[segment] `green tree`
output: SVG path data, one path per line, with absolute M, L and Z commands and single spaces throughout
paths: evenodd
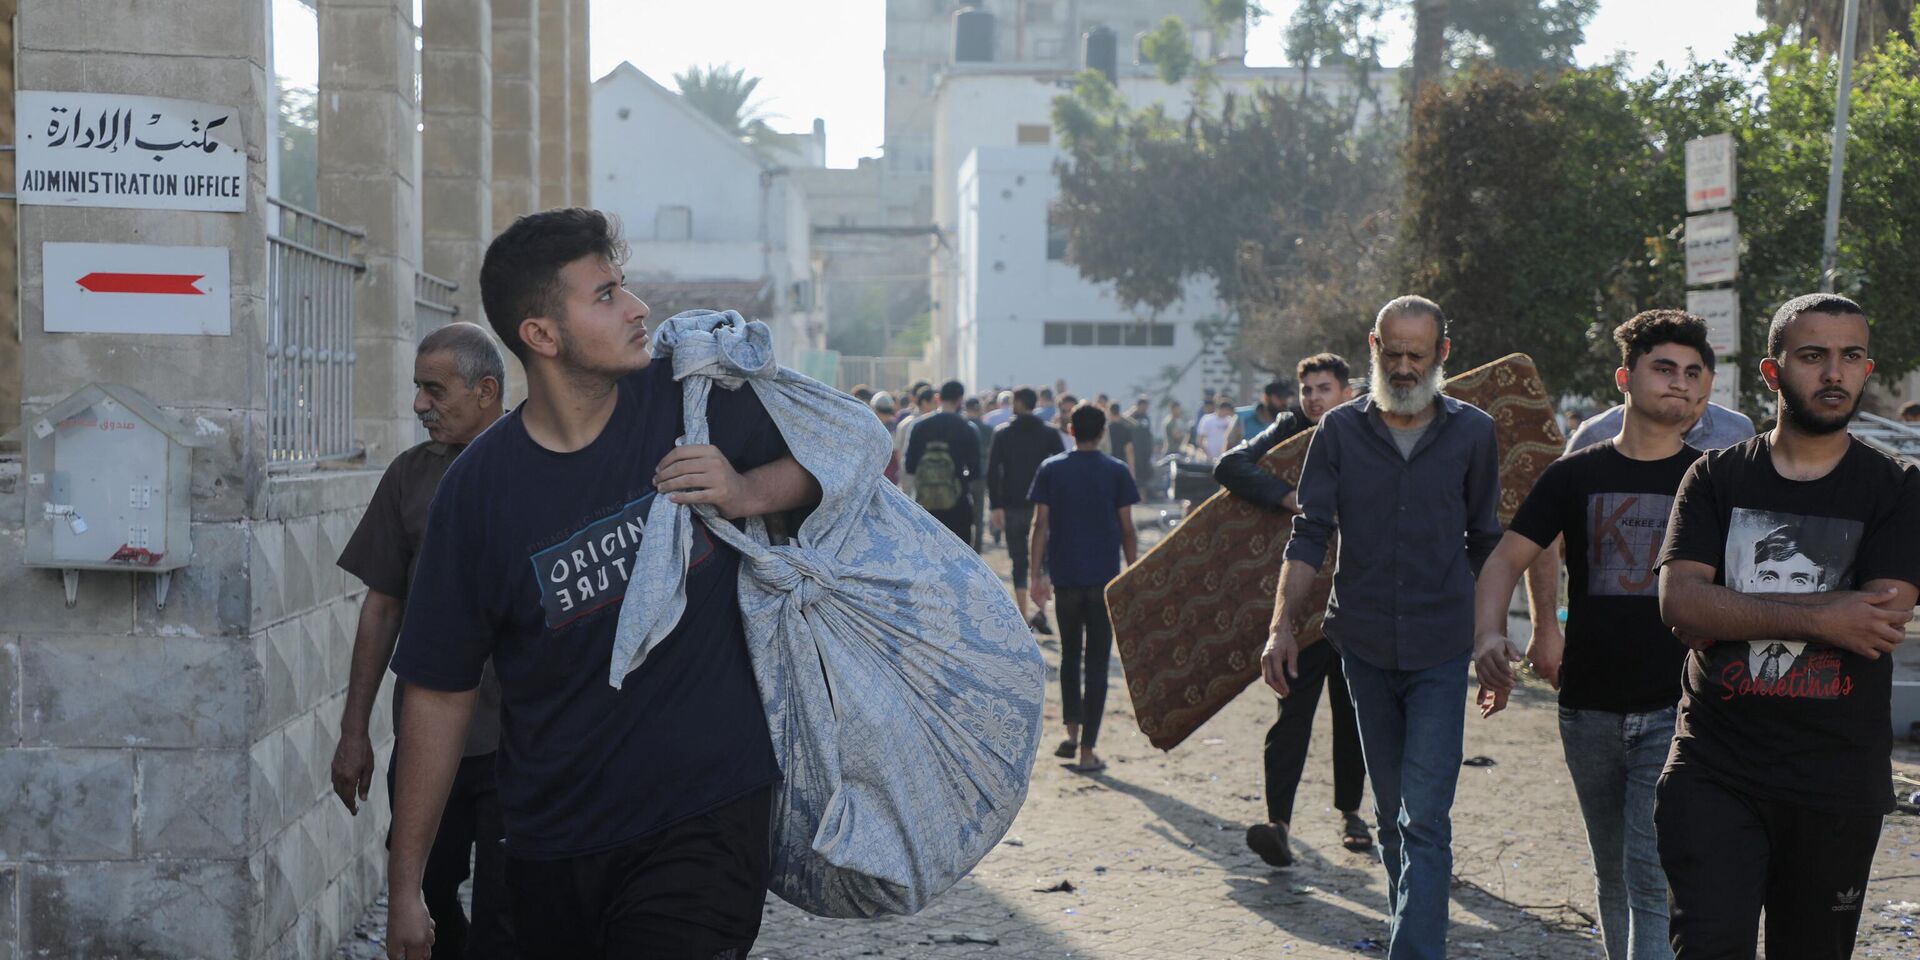
M 1825 53 L 1838 52 L 1844 28 L 1844 11 L 1846 0 L 1757 0 L 1756 13 L 1769 24 L 1783 28 L 1789 38 L 1806 40 Z M 1912 17 L 1916 4 L 1911 0 L 1859 0 L 1856 41 L 1858 49 L 1865 50 L 1877 44 L 1891 33 L 1911 44 L 1915 38 Z
M 1482 61 L 1523 73 L 1564 69 L 1574 65 L 1574 51 L 1584 40 L 1584 28 L 1597 11 L 1599 0 L 1459 0 L 1450 6 L 1449 37 L 1456 62 Z
M 772 116 L 765 111 L 765 102 L 751 100 L 762 78 L 746 76 L 744 68 L 733 68 L 725 64 L 692 67 L 674 75 L 678 91 L 688 104 L 726 130 L 750 144 L 762 140 L 771 132 L 766 121 Z
M 1169 85 L 1180 83 L 1195 67 L 1196 59 L 1193 55 L 1190 34 L 1180 17 L 1170 16 L 1163 19 L 1154 29 L 1141 37 L 1139 43 L 1141 56 L 1154 65 L 1161 80 Z

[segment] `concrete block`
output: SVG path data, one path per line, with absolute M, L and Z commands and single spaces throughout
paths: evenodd
M 172 635 L 240 638 L 247 635 L 251 620 L 250 609 L 252 586 L 247 562 L 250 552 L 251 529 L 258 524 L 244 521 L 220 523 L 192 523 L 190 532 L 195 550 L 191 564 L 173 572 L 165 610 L 158 609 L 153 576 L 136 574 L 135 630 L 166 636 Z
M 249 730 L 256 739 L 286 722 L 302 710 L 292 657 L 287 652 L 301 641 L 286 636 L 303 631 L 298 618 L 276 624 L 253 634 L 254 655 L 260 672 L 261 691 L 261 707 L 255 714 Z
M 411 160 L 416 121 L 414 107 L 400 88 L 326 90 L 323 85 L 318 105 L 321 144 L 320 173 L 323 179 L 331 175 L 362 174 L 371 177 L 391 177 L 412 178 Z M 319 194 L 322 212 L 332 219 L 355 226 L 368 223 L 333 205 L 335 198 L 323 186 Z M 368 242 L 378 249 L 389 249 L 370 238 Z
M 244 749 L 219 750 L 143 750 L 134 752 L 141 787 L 135 834 L 136 854 L 144 857 L 236 859 L 247 852 L 251 839 L 248 821 L 249 755 Z
M 493 131 L 493 179 L 496 186 L 503 181 L 536 181 L 541 150 L 537 135 L 527 128 L 506 125 L 496 121 Z M 517 92 L 510 89 L 495 99 L 496 105 L 514 98 Z M 496 191 L 494 204 L 499 207 L 500 199 Z
M 397 92 L 411 89 L 413 62 L 411 35 L 407 14 L 395 5 L 369 6 L 330 3 L 319 15 L 319 49 L 324 52 L 319 81 L 323 103 L 332 91 L 377 90 Z
M 133 627 L 133 575 L 109 571 L 86 571 L 80 575 L 77 605 L 69 610 L 65 605 L 61 572 L 57 569 L 31 568 L 12 562 L 0 564 L 0 611 L 5 611 L 6 629 L 23 635 L 64 633 L 85 634 L 126 634 Z M 16 541 L 23 550 L 24 540 Z
M 318 517 L 308 516 L 283 521 L 286 531 L 281 559 L 284 587 L 283 601 L 289 614 L 298 614 L 311 608 L 315 602 L 316 575 L 332 565 L 332 557 L 322 558 L 314 556 L 318 534 Z
M 136 799 L 134 766 L 129 750 L 62 750 L 11 748 L 0 751 L 0 795 L 8 798 L 5 817 L 0 817 L 0 860 L 12 861 L 125 859 L 133 855 L 133 828 Z
M 264 498 L 266 519 L 280 519 L 361 509 L 369 502 L 385 468 L 354 465 L 297 474 L 275 475 L 268 479 Z
M 21 701 L 19 687 L 19 656 L 18 637 L 0 635 L 0 748 L 19 745 L 21 735 Z
M 428 50 L 439 48 L 459 49 L 486 48 L 489 36 L 493 30 L 491 3 L 480 3 L 473 0 L 428 0 L 424 7 L 424 15 L 421 27 L 423 41 Z
M 526 179 L 506 180 L 496 176 L 493 186 L 493 217 L 496 230 L 503 230 L 519 217 L 538 210 L 539 188 L 538 183 Z M 496 153 L 496 162 L 501 158 Z M 510 364 L 510 372 L 514 365 Z
M 20 953 L 26 957 L 100 958 L 109 957 L 241 958 L 248 955 L 251 901 L 247 862 L 242 860 L 151 860 L 138 862 L 33 864 L 20 869 Z
M 491 161 L 492 125 L 485 115 L 468 112 L 440 112 L 428 114 L 425 120 L 426 130 L 423 137 L 423 183 L 477 181 L 484 185 L 492 176 Z M 426 199 L 426 222 L 437 228 L 443 224 L 430 197 Z M 475 234 L 475 239 L 488 239 Z
M 247 570 L 249 578 L 249 625 L 252 632 L 285 619 L 288 614 L 284 600 L 285 588 L 282 558 L 285 542 L 284 521 L 269 521 L 251 523 L 248 527 L 248 551 Z
M 362 278 L 356 294 L 356 305 L 362 312 L 384 293 L 379 285 L 391 281 L 374 275 L 377 260 L 398 250 L 412 251 L 416 242 L 418 221 L 417 198 L 410 170 L 404 174 L 363 170 L 342 171 L 323 166 L 319 179 L 319 195 L 322 208 L 328 215 L 366 232 L 362 246 L 369 268 Z M 405 278 L 406 286 L 391 293 L 395 303 L 403 293 L 410 306 L 413 294 L 411 276 Z
M 0 960 L 15 960 L 21 955 L 16 952 L 19 936 L 18 905 L 18 867 L 10 865 L 0 868 Z
M 118 51 L 186 57 L 265 59 L 265 6 L 258 3 L 208 3 L 191 0 L 70 0 L 54 4 L 30 3 L 20 5 L 18 31 L 23 49 L 81 52 Z
M 490 114 L 492 76 L 490 52 L 474 49 L 437 49 L 430 45 L 422 52 L 421 108 L 430 118 L 449 115 L 485 117 Z
M 486 241 L 481 239 L 491 222 L 491 176 L 432 176 L 424 178 L 422 195 L 425 218 L 423 250 L 456 246 L 484 252 Z M 473 273 L 455 273 L 440 265 L 430 254 L 424 261 L 430 272 L 459 284 L 461 291 L 477 293 L 478 279 L 477 262 Z
M 515 82 L 525 85 L 538 75 L 538 30 L 528 28 L 529 21 L 521 21 L 510 25 L 502 24 L 497 6 L 495 12 L 496 27 L 492 36 L 490 66 L 498 89 L 501 81 Z
M 193 519 L 203 523 L 245 520 L 249 511 L 249 491 L 256 488 L 255 477 L 263 475 L 260 466 L 266 455 L 266 420 L 264 410 L 249 410 L 229 407 L 178 411 L 181 420 L 211 442 L 210 446 L 195 450 L 192 459 L 191 489 L 193 501 Z
M 44 315 L 37 288 L 31 295 L 22 291 L 22 321 L 28 333 L 28 350 L 34 361 L 23 366 L 24 394 L 31 400 L 52 403 L 93 381 L 133 385 L 158 405 L 175 409 L 244 406 L 249 398 L 264 393 L 254 386 L 255 378 L 265 376 L 260 356 L 240 348 L 247 339 L 123 334 L 104 339 L 85 335 L 41 334 Z M 236 301 L 236 328 L 247 315 L 240 312 Z
M 190 748 L 243 747 L 248 741 L 248 718 L 257 697 L 258 669 L 245 646 L 226 640 L 188 636 L 28 636 L 19 637 L 22 740 L 27 746 Z

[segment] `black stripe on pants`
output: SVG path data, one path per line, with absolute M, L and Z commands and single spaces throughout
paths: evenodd
M 1102 587 L 1059 587 L 1055 589 L 1056 615 L 1059 624 L 1062 654 L 1060 676 L 1064 722 L 1081 725 L 1080 746 L 1090 750 L 1096 745 L 1107 693 L 1112 631 Z M 1082 657 L 1084 647 L 1084 693 L 1083 688 Z
M 1266 735 L 1264 754 L 1265 784 L 1269 822 L 1291 824 L 1295 799 L 1311 741 L 1314 718 L 1323 685 L 1329 694 L 1333 730 L 1334 808 L 1343 812 L 1357 812 L 1361 802 L 1366 773 L 1356 717 L 1337 652 L 1330 643 L 1324 641 L 1308 646 L 1298 654 L 1298 676 L 1289 685 L 1292 692 L 1279 701 L 1279 716 Z
M 1818 810 L 1747 796 L 1691 767 L 1674 765 L 1657 783 L 1654 815 L 1657 844 L 1669 886 L 1670 937 L 1677 960 L 1752 960 L 1756 953 L 1758 928 L 1764 907 L 1767 956 L 1795 960 L 1842 960 L 1851 956 L 1883 817 Z

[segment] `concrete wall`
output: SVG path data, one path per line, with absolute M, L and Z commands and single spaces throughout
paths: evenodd
M 21 207 L 25 394 L 16 412 L 29 417 L 94 379 L 137 388 L 211 442 L 193 455 L 193 562 L 174 574 L 167 607 L 158 609 L 151 575 L 84 572 L 75 607 L 64 606 L 59 572 L 21 566 L 25 498 L 14 463 L 0 468 L 0 760 L 0 795 L 9 799 L 0 823 L 0 957 L 322 957 L 380 887 L 384 801 L 354 820 L 331 798 L 327 776 L 358 592 L 331 563 L 378 478 L 371 470 L 334 470 L 293 478 L 266 475 L 264 346 L 267 322 L 265 176 L 267 98 L 265 5 L 255 0 L 173 0 L 132 14 L 120 0 L 28 0 L 19 13 L 19 82 L 28 89 L 157 94 L 235 106 L 249 152 L 246 213 Z M 225 337 L 47 334 L 42 321 L 41 245 L 47 242 L 128 241 L 225 246 L 231 251 L 233 333 Z

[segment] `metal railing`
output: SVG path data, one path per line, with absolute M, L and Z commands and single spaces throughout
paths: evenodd
M 1892 456 L 1903 458 L 1911 462 L 1920 463 L 1920 427 L 1862 411 L 1849 426 L 1850 432 L 1865 443 Z
M 458 318 L 459 309 L 453 298 L 459 286 L 455 283 L 435 276 L 419 270 L 415 275 L 415 343 L 433 330 Z
M 267 343 L 269 466 L 276 469 L 354 456 L 357 452 L 352 437 L 355 293 L 357 275 L 366 269 L 353 249 L 364 233 L 269 197 L 277 227 L 269 237 L 269 326 Z

